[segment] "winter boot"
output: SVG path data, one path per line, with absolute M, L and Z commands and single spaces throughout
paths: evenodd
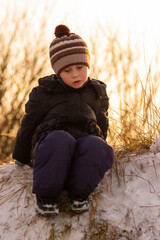
M 78 213 L 88 212 L 89 210 L 89 200 L 87 199 L 83 200 L 85 199 L 77 199 L 79 198 L 75 199 L 71 198 L 70 201 L 70 207 L 73 212 Z
M 37 212 L 42 216 L 48 217 L 53 216 L 57 216 L 59 212 L 58 205 L 57 207 L 57 202 L 56 200 L 51 198 L 47 198 L 36 196 L 35 207 Z

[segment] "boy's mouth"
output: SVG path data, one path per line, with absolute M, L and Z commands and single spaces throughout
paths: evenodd
M 82 81 L 79 80 L 77 81 L 72 82 L 75 84 L 78 84 Z

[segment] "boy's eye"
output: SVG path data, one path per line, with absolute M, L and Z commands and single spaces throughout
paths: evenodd
M 77 66 L 77 69 L 80 69 L 84 66 Z
M 64 70 L 64 72 L 69 72 L 70 70 L 71 69 L 68 69 Z

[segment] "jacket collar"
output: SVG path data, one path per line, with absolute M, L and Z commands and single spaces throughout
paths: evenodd
M 65 84 L 61 78 L 54 74 L 41 78 L 38 80 L 39 86 L 43 88 L 47 91 L 51 91 L 59 86 L 61 86 L 64 88 L 62 89 L 71 90 L 80 90 L 84 88 L 89 82 L 94 89 L 99 97 L 102 98 L 106 95 L 106 84 L 98 80 L 88 77 L 88 79 L 84 85 L 80 88 L 79 89 L 75 89 Z
M 87 79 L 87 80 L 82 87 L 77 89 L 75 88 L 73 88 L 64 83 L 62 79 L 60 77 L 58 80 L 62 86 L 62 87 L 66 89 L 66 90 L 75 91 L 83 89 L 86 85 L 88 83 L 89 79 Z

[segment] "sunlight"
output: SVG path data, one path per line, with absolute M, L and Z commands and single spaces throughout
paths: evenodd
M 50 9 L 50 15 L 48 15 L 48 19 L 46 19 L 48 27 L 47 34 L 47 39 L 51 39 L 53 35 L 55 26 L 61 23 L 67 24 L 73 32 L 81 34 L 85 39 L 90 37 L 95 31 L 97 24 L 101 24 L 104 27 L 109 26 L 113 28 L 118 30 L 122 42 L 126 43 L 128 34 L 129 32 L 131 37 L 131 41 L 139 42 L 145 50 L 146 56 L 149 60 L 153 57 L 156 51 L 159 51 L 160 43 L 160 35 L 158 29 L 160 29 L 159 0 L 120 0 L 111 0 L 113 1 L 105 0 L 101 0 L 97 1 L 87 0 L 76 1 L 72 0 L 50 0 L 46 1 L 40 0 L 41 1 L 35 0 L 34 2 L 30 0 L 25 1 L 17 0 L 12 1 L 0 0 L 1 7 L 0 10 L 4 15 L 3 6 L 10 6 L 11 9 L 15 7 L 19 12 L 24 8 L 27 14 L 32 13 L 35 8 L 34 14 L 30 15 L 30 20 L 35 19 L 33 23 L 33 28 L 40 19 L 42 12 L 46 11 L 45 7 L 47 4 Z
M 128 41 L 128 35 L 130 41 L 134 47 L 137 42 L 141 52 L 141 59 L 135 67 L 138 71 L 140 78 L 145 75 L 147 75 L 148 70 L 154 58 L 160 50 L 160 35 L 158 29 L 160 29 L 159 0 L 155 0 L 112 0 L 113 1 L 105 0 L 98 0 L 100 1 L 86 0 L 77 1 L 71 0 L 49 0 L 45 1 L 41 0 L 35 0 L 32 5 L 30 0 L 23 1 L 19 0 L 14 0 L 10 2 L 9 0 L 0 0 L 1 7 L 0 12 L 5 13 L 5 11 L 2 11 L 5 6 L 9 7 L 10 11 L 10 15 L 16 13 L 12 10 L 25 11 L 27 17 L 31 22 L 30 35 L 32 38 L 32 31 L 39 32 L 39 24 L 42 20 L 43 13 L 47 12 L 46 22 L 46 37 L 47 42 L 50 42 L 54 36 L 54 30 L 56 25 L 60 24 L 64 24 L 68 25 L 72 32 L 76 33 L 83 37 L 90 47 L 90 39 L 92 36 L 94 41 L 99 39 L 94 39 L 98 26 L 104 27 L 104 31 L 108 26 L 114 32 L 118 32 L 118 37 L 122 45 L 125 46 Z M 105 41 L 105 36 L 101 33 L 100 39 L 102 39 L 102 43 L 98 43 L 98 47 L 95 51 L 100 52 L 103 46 L 103 42 Z M 109 83 L 112 90 L 115 82 L 114 81 Z M 102 74 L 102 81 L 103 79 L 103 72 Z
M 121 42 L 124 46 L 128 43 L 128 35 L 133 46 L 137 43 L 141 51 L 141 59 L 136 67 L 139 71 L 140 76 L 146 74 L 153 60 L 160 50 L 160 35 L 158 29 L 160 29 L 159 0 L 120 0 L 111 0 L 113 1 L 103 0 L 96 1 L 88 0 L 89 1 L 83 0 L 79 1 L 69 0 L 60 0 L 55 3 L 54 11 L 56 14 L 51 15 L 51 20 L 48 21 L 47 36 L 48 40 L 52 39 L 54 31 L 55 26 L 61 23 L 68 25 L 70 27 L 71 31 L 77 33 L 81 36 L 88 42 L 89 42 L 90 37 L 94 37 L 98 26 L 100 25 L 105 29 L 108 27 L 114 30 L 112 32 L 118 32 L 118 36 Z M 102 36 L 102 41 L 104 41 L 104 36 Z M 98 51 L 101 49 L 101 45 L 100 48 L 96 50 Z M 56 2 L 54 1 L 48 1 L 51 2 Z
M 32 37 L 33 32 L 39 32 L 39 23 L 43 21 L 42 16 L 45 16 L 46 20 L 46 37 L 47 42 L 50 42 L 54 36 L 54 30 L 57 24 L 64 24 L 68 25 L 72 32 L 76 33 L 83 37 L 90 47 L 90 38 L 93 38 L 93 42 L 95 37 L 98 26 L 101 26 L 105 31 L 109 27 L 114 32 L 118 32 L 118 37 L 122 45 L 125 46 L 128 42 L 128 35 L 130 43 L 134 46 L 137 42 L 141 53 L 140 59 L 138 63 L 136 63 L 135 68 L 138 72 L 140 78 L 143 78 L 147 73 L 154 59 L 160 50 L 160 35 L 158 29 L 160 29 L 159 0 L 115 0 L 110 1 L 108 0 L 101 0 L 97 1 L 87 0 L 76 1 L 72 0 L 49 0 L 45 1 L 41 0 L 35 0 L 31 5 L 31 0 L 22 1 L 20 0 L 14 0 L 10 2 L 9 0 L 0 0 L 1 7 L 0 10 L 4 15 L 3 7 L 6 6 L 10 9 L 10 16 L 16 13 L 12 10 L 15 9 L 19 12 L 24 10 L 27 15 L 27 19 L 31 20 L 30 36 Z M 104 44 L 105 38 L 102 33 L 99 33 L 103 36 L 98 36 L 102 43 L 97 43 L 99 44 L 96 50 L 99 53 L 102 49 Z M 114 81 L 109 82 L 111 90 L 113 89 Z M 104 79 L 102 72 L 102 80 Z

